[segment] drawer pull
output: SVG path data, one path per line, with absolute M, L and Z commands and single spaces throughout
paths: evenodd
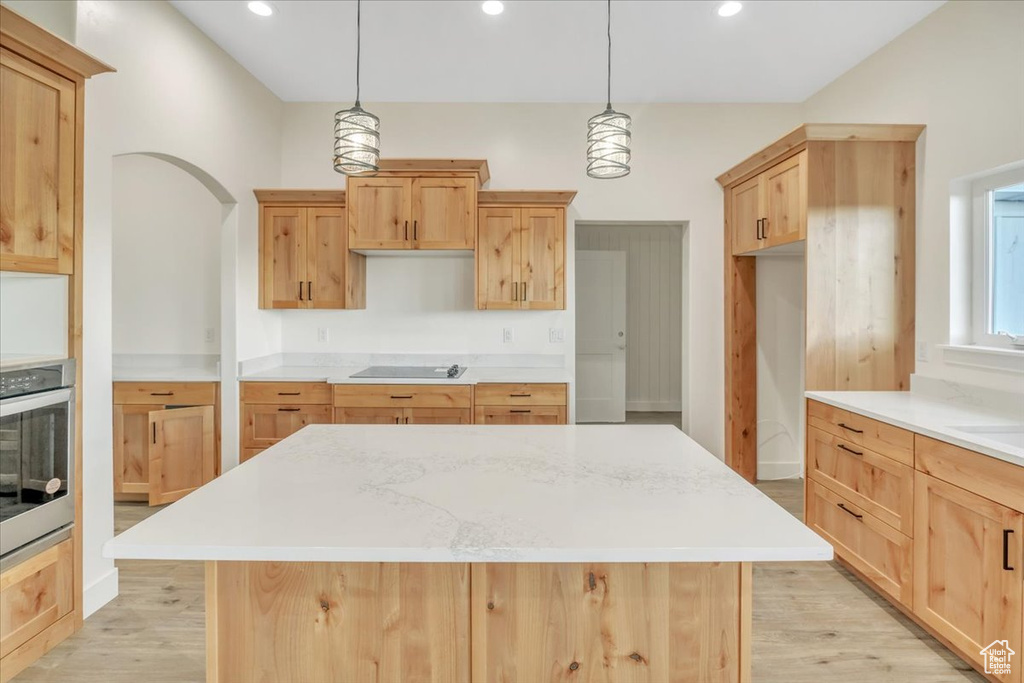
M 514 409 L 510 410 L 510 413 L 524 413 L 526 414 L 531 413 L 531 410 L 527 409 Z
M 390 398 L 393 399 L 411 399 L 414 397 L 411 395 L 391 395 Z
M 151 392 L 150 395 L 153 396 L 173 396 L 175 392 Z
M 837 447 L 855 455 L 862 456 L 864 452 L 860 451 L 854 450 L 844 444 L 838 444 Z
M 508 396 L 515 398 L 527 398 L 532 396 L 532 394 L 526 393 L 524 394 L 511 394 Z
M 280 412 L 299 412 L 301 408 L 278 408 L 279 413 Z
M 863 434 L 863 430 L 858 429 L 849 426 L 842 422 L 837 425 L 843 429 L 859 434 Z
M 1003 556 L 1002 560 L 1003 569 L 1007 571 L 1014 571 L 1014 567 L 1010 566 L 1009 561 L 1009 536 L 1015 531 L 1011 529 L 1003 529 Z
M 301 392 L 278 392 L 277 395 L 280 396 L 297 396 L 301 395 Z
M 856 513 L 849 509 L 842 503 L 838 503 L 837 506 L 849 514 L 853 516 L 858 519 L 862 519 L 864 515 Z

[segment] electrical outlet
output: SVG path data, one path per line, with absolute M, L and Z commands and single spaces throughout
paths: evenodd
M 320 343 L 327 343 L 329 340 L 329 329 L 325 327 L 318 327 L 317 330 L 317 341 Z
M 923 341 L 918 341 L 917 343 L 916 360 L 923 362 L 929 362 L 929 346 L 927 342 Z
M 515 335 L 514 328 L 503 328 L 503 343 L 510 343 L 514 342 Z
M 565 339 L 564 328 L 549 328 L 549 343 L 564 343 Z
M 204 339 L 206 343 L 215 343 L 215 328 L 209 327 L 205 328 Z

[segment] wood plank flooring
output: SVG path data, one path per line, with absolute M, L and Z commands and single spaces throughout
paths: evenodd
M 983 682 L 981 677 L 835 563 L 782 563 L 754 565 L 753 680 L 757 683 L 946 683 Z M 120 596 L 88 619 L 84 628 L 14 679 L 19 683 L 198 683 L 204 682 L 204 605 L 202 564 L 185 562 L 119 561 Z M 758 488 L 799 517 L 803 488 L 800 481 L 763 482 Z M 153 513 L 149 507 L 136 504 L 115 505 L 115 526 L 118 533 Z

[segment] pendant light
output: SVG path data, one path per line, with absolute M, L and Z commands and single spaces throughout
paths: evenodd
M 630 173 L 631 118 L 626 114 L 614 111 L 611 105 L 611 21 L 610 16 L 611 0 L 608 0 L 608 76 L 607 103 L 605 111 L 589 119 L 588 126 L 587 175 L 593 178 L 604 179 L 620 178 Z
M 378 117 L 362 109 L 360 105 L 361 0 L 357 0 L 357 51 L 356 74 L 356 94 L 354 106 L 350 109 L 338 111 L 335 116 L 334 171 L 347 175 L 377 171 L 380 154 L 380 121 Z

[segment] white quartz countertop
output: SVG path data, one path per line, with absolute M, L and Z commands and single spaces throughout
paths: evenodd
M 546 367 L 469 367 L 463 375 L 457 379 L 377 378 L 352 378 L 351 375 L 365 369 L 365 365 L 358 366 L 326 366 L 322 367 L 300 366 L 281 366 L 240 376 L 240 381 L 325 381 L 332 384 L 440 384 L 473 385 L 481 383 L 570 383 L 573 377 L 564 368 Z
M 310 425 L 104 544 L 104 556 L 112 558 L 197 560 L 367 562 L 673 562 L 831 560 L 831 546 L 679 430 L 666 425 L 470 426 Z
M 1024 467 L 1024 448 L 1000 439 L 1024 439 L 1024 414 L 1002 413 L 979 407 L 971 407 L 952 401 L 928 395 L 911 392 L 832 392 L 808 391 L 806 397 L 879 420 L 923 435 L 997 458 Z
M 113 371 L 113 381 L 118 382 L 220 382 L 220 377 L 216 369 L 208 367 L 184 367 L 152 368 L 120 367 L 114 366 Z

